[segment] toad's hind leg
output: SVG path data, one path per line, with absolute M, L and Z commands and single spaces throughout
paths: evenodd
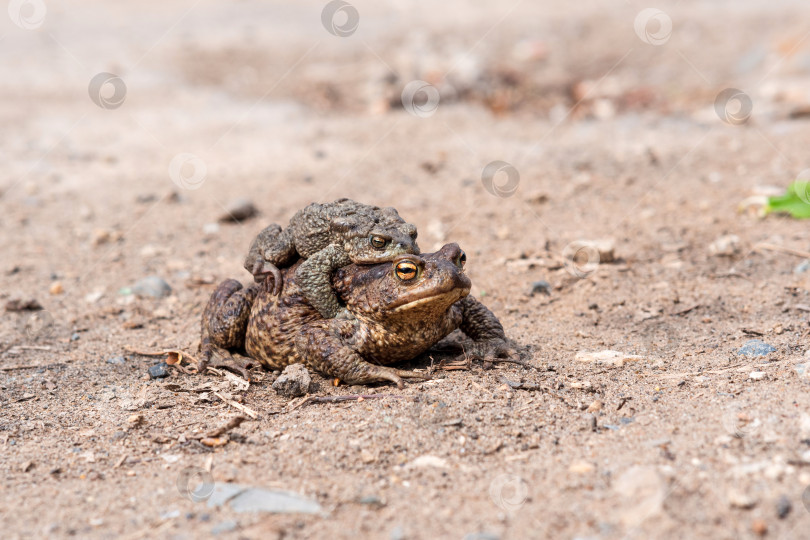
M 411 379 L 428 380 L 429 376 L 409 371 L 401 370 L 369 363 L 353 350 L 345 345 L 334 331 L 330 331 L 328 324 L 311 325 L 296 340 L 296 347 L 299 357 L 304 359 L 305 363 L 311 367 L 321 372 L 338 378 L 348 384 L 364 384 L 387 381 L 395 383 L 399 389 L 404 387 L 403 379 Z
M 197 368 L 199 373 L 203 373 L 208 366 L 232 369 L 248 378 L 246 362 L 235 358 L 228 349 L 243 349 L 248 320 L 252 305 L 260 288 L 256 284 L 243 289 L 242 284 L 236 280 L 230 279 L 221 283 L 214 292 L 209 300 L 203 313 L 201 326 L 200 361 Z

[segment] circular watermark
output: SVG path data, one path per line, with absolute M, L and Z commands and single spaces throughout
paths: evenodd
M 804 202 L 810 205 L 810 169 L 805 169 L 799 173 L 794 182 L 793 187 L 795 194 Z
M 761 424 L 760 420 L 755 418 L 747 411 L 741 407 L 737 406 L 729 408 L 725 411 L 722 417 L 722 424 L 728 434 L 736 438 L 741 439 L 753 435 L 758 429 Z
M 449 418 L 449 408 L 439 397 L 427 395 L 425 396 L 417 396 L 408 409 L 408 413 L 414 423 L 421 427 L 428 427 L 439 426 L 448 422 Z
M 643 352 L 650 355 L 663 354 L 671 353 L 677 347 L 677 338 L 678 334 L 674 328 L 668 324 L 664 323 L 659 323 L 648 326 L 642 330 L 642 336 Z
M 127 89 L 126 85 L 122 78 L 117 75 L 105 72 L 101 72 L 94 76 L 90 81 L 88 88 L 88 93 L 91 100 L 98 106 L 104 109 L 118 109 L 124 102 L 126 97 Z
M 507 513 L 516 513 L 524 504 L 528 497 L 528 484 L 521 477 L 511 474 L 501 474 L 494 479 L 490 484 L 489 489 L 489 494 L 493 503 Z
M 422 80 L 415 80 L 408 83 L 404 88 L 401 95 L 401 101 L 404 109 L 411 115 L 422 118 L 427 118 L 433 115 L 438 108 L 440 100 L 440 92 L 436 87 Z
M 10 0 L 8 7 L 8 13 L 13 23 L 22 29 L 27 30 L 31 30 L 39 28 L 44 22 L 47 12 L 46 4 L 41 0 Z
M 639 12 L 634 21 L 634 29 L 637 36 L 644 42 L 651 45 L 658 46 L 662 45 L 669 41 L 672 34 L 673 25 L 672 20 L 667 13 L 655 8 L 646 8 Z
M 723 90 L 717 95 L 714 105 L 717 116 L 724 122 L 731 125 L 740 125 L 746 123 L 749 119 L 751 115 L 753 107 L 753 103 L 750 97 L 744 91 L 734 88 L 728 88 Z
M 597 270 L 600 263 L 600 257 L 598 249 L 593 243 L 582 241 L 574 241 L 565 246 L 562 253 L 566 270 L 575 277 L 580 278 L 585 278 L 591 275 Z
M 35 341 L 39 339 L 46 339 L 52 337 L 54 333 L 54 319 L 51 313 L 46 310 L 42 309 L 26 313 L 20 321 L 20 332 L 27 339 L 31 341 Z
M 355 33 L 359 25 L 359 13 L 354 6 L 342 0 L 333 0 L 324 6 L 321 15 L 321 20 L 324 27 L 330 34 L 339 37 L 348 37 Z
M 195 190 L 200 188 L 204 183 L 207 173 L 207 167 L 204 161 L 195 155 L 190 153 L 179 153 L 173 157 L 169 165 L 168 171 L 171 179 L 178 187 L 188 190 Z
M 199 467 L 188 467 L 180 471 L 176 481 L 176 485 L 179 493 L 184 497 L 193 502 L 203 502 L 209 499 L 213 493 L 215 484 L 211 473 Z
M 501 198 L 507 198 L 512 196 L 516 192 L 520 182 L 520 176 L 518 170 L 508 162 L 496 160 L 491 162 L 484 167 L 481 174 L 482 183 L 485 189 L 491 194 Z

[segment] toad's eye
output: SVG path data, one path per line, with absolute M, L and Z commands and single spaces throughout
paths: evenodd
M 456 264 L 459 268 L 463 268 L 466 262 L 466 254 L 462 251 L 458 257 L 457 257 L 455 262 Z
M 409 281 L 415 279 L 418 275 L 418 267 L 415 262 L 408 260 L 397 263 L 395 267 L 395 271 L 397 278 L 403 281 Z
M 375 235 L 370 236 L 370 242 L 373 247 L 377 249 L 383 249 L 388 245 L 389 241 L 387 238 L 381 236 Z

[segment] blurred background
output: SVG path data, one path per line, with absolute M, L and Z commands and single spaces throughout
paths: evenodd
M 451 235 L 462 242 L 474 213 L 505 209 L 512 220 L 539 228 L 543 240 L 564 234 L 549 227 L 549 221 L 579 221 L 583 233 L 619 227 L 624 212 L 644 210 L 641 196 L 701 199 L 697 187 L 721 188 L 732 206 L 759 185 L 783 186 L 810 165 L 805 155 L 793 154 L 790 143 L 807 136 L 805 117 L 810 116 L 810 45 L 806 3 L 798 1 L 579 2 L 575 8 L 555 2 L 353 2 L 149 1 L 133 4 L 12 0 L 0 25 L 2 153 L 5 158 L 1 178 L 4 230 L 25 230 L 23 234 L 4 234 L 3 248 L 40 249 L 54 231 L 91 244 L 128 234 L 137 245 L 155 222 L 163 224 L 159 236 L 186 235 L 190 243 L 217 232 L 217 215 L 252 200 L 266 221 L 284 221 L 303 204 L 346 196 L 377 204 L 395 204 L 403 216 L 417 223 L 428 248 L 438 246 Z M 488 192 L 481 172 L 493 160 L 515 167 L 518 177 L 510 194 Z M 502 253 L 523 249 L 522 236 L 510 234 L 507 221 L 486 226 Z M 658 166 L 654 178 L 642 178 L 643 191 L 625 189 L 637 160 Z M 229 228 L 222 246 L 238 245 L 228 259 L 245 249 L 247 234 Z M 40 254 L 65 258 L 80 256 L 62 240 Z M 703 152 L 712 162 L 685 175 L 699 184 L 676 180 Z M 155 204 L 181 200 L 187 204 L 160 212 Z M 511 190 L 505 173 L 492 181 Z M 538 219 L 550 211 L 560 218 Z M 746 139 L 756 148 L 741 150 Z

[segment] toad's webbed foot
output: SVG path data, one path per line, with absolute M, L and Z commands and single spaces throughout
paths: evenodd
M 248 370 L 258 365 L 258 363 L 249 357 L 231 353 L 224 349 L 214 347 L 207 363 L 205 367 L 224 369 L 234 372 L 242 376 L 245 380 L 250 381 L 250 374 Z
M 464 352 L 464 356 L 472 357 L 483 360 L 496 361 L 500 359 L 515 360 L 520 360 L 522 356 L 522 349 L 515 343 L 510 340 L 495 338 L 483 341 L 476 341 L 463 347 Z

